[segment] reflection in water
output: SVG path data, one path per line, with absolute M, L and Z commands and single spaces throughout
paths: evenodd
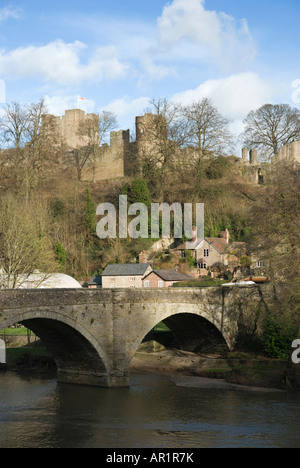
M 297 417 L 299 413 L 300 398 L 299 394 L 285 392 L 279 393 L 259 393 L 176 387 L 164 378 L 151 375 L 132 375 L 130 389 L 106 389 L 57 384 L 56 380 L 41 380 L 37 378 L 22 378 L 10 373 L 0 375 L 0 448 L 11 447 L 63 447 L 67 448 L 80 447 L 130 448 L 139 447 L 167 448 L 218 447 L 295 447 L 300 446 Z

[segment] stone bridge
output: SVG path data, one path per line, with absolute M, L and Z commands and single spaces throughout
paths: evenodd
M 234 348 L 238 336 L 245 327 L 257 328 L 261 306 L 271 300 L 270 287 L 266 285 L 245 286 L 196 288 L 132 289 L 106 289 L 100 290 L 78 289 L 68 289 L 4 290 L 0 291 L 0 329 L 19 323 L 32 330 L 44 343 L 54 358 L 57 365 L 57 378 L 59 382 L 74 383 L 110 387 L 120 387 L 129 386 L 129 365 L 142 340 L 161 320 L 170 328 L 182 349 L 194 352 L 200 351 L 203 345 L 209 344 L 226 346 L 230 349 Z

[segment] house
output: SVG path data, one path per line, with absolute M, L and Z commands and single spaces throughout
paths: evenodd
M 174 249 L 176 251 L 180 251 L 180 258 L 185 258 L 188 252 L 190 252 L 195 261 L 195 263 L 200 270 L 207 270 L 212 267 L 217 266 L 223 266 L 228 264 L 226 255 L 229 244 L 230 237 L 228 229 L 224 232 L 220 233 L 220 237 L 216 238 L 212 238 L 208 237 L 203 239 L 199 239 L 196 235 L 191 241 L 183 243 Z
M 86 283 L 87 288 L 92 289 L 100 289 L 102 286 L 102 277 L 100 276 L 94 276 L 90 281 Z
M 170 269 L 168 270 L 154 270 L 145 276 L 143 280 L 143 287 L 149 288 L 151 287 L 156 288 L 173 286 L 174 283 L 191 280 L 192 278 L 181 273 L 175 270 Z
M 230 235 L 228 229 L 219 233 L 219 237 L 207 237 L 203 239 L 199 239 L 195 234 L 193 239 L 178 246 L 172 252 L 177 252 L 181 258 L 185 258 L 189 253 L 194 260 L 200 276 L 207 275 L 208 271 L 211 271 L 215 268 L 224 268 L 232 270 L 240 264 L 240 258 L 246 253 L 246 244 L 242 242 L 236 242 L 230 243 Z
M 116 264 L 108 265 L 102 274 L 102 288 L 142 288 L 143 286 L 142 279 L 153 270 L 149 263 L 145 263 L 141 264 L 137 263 L 138 264 Z

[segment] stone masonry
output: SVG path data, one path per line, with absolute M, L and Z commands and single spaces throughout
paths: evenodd
M 98 181 L 134 176 L 138 173 L 141 162 L 146 158 L 151 158 L 159 160 L 158 156 L 162 146 L 167 148 L 169 144 L 167 122 L 163 117 L 147 113 L 143 116 L 136 117 L 136 141 L 130 142 L 130 130 L 114 131 L 110 133 L 110 144 L 102 144 L 100 151 L 100 155 L 95 172 L 92 176 L 91 171 L 85 169 L 83 173 L 83 179 Z M 61 138 L 62 146 L 70 150 L 84 147 L 89 139 L 80 133 L 80 127 L 89 121 L 94 121 L 96 128 L 99 121 L 99 116 L 95 114 L 87 114 L 79 109 L 65 110 L 65 115 L 61 117 L 44 116 L 44 122 L 47 123 L 47 119 L 53 119 L 57 134 Z M 254 184 L 263 184 L 267 176 L 266 169 L 258 160 L 257 149 L 251 149 L 243 148 L 240 160 L 241 169 L 245 177 Z M 300 162 L 300 141 L 295 141 L 290 144 L 282 147 L 278 155 L 273 158 L 273 162 L 280 161 L 291 161 Z M 176 158 L 186 162 L 195 156 L 192 148 L 186 148 L 176 152 Z M 172 154 L 171 145 L 168 147 Z
M 273 300 L 273 290 L 267 285 L 240 286 L 203 288 L 120 289 L 28 290 L 2 290 L 0 297 L 0 329 L 19 323 L 32 330 L 44 343 L 56 362 L 58 370 L 57 377 L 59 382 L 72 383 L 108 387 L 129 387 L 129 369 L 130 363 L 144 337 L 160 322 L 164 321 L 171 330 L 182 349 L 193 352 L 201 351 L 204 345 L 226 346 L 232 350 L 241 330 L 249 329 L 249 333 L 259 332 L 260 322 L 263 318 L 262 310 L 268 302 Z

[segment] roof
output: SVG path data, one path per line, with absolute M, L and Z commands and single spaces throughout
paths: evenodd
M 91 285 L 102 285 L 102 277 L 100 276 L 95 276 L 86 284 Z
M 183 243 L 179 245 L 173 249 L 171 250 L 196 250 L 202 243 L 204 239 L 198 239 L 195 241 L 188 241 Z
M 148 274 L 145 278 L 146 279 L 151 273 L 155 273 L 158 276 L 165 281 L 186 281 L 191 279 L 190 277 L 179 272 L 175 270 L 169 269 L 171 270 L 154 270 Z
M 108 265 L 105 269 L 102 274 L 102 276 L 143 276 L 151 265 L 149 264 L 111 264 L 113 265 Z
M 229 245 L 226 240 L 227 239 L 221 238 L 211 238 L 207 237 L 204 239 L 198 239 L 197 241 L 193 242 L 186 242 L 182 244 L 181 244 L 174 249 L 172 250 L 196 250 L 201 247 L 204 240 L 205 240 L 222 254 L 225 253 L 225 252 Z
M 207 241 L 216 249 L 221 253 L 223 254 L 225 253 L 227 248 L 228 248 L 228 244 L 226 240 L 223 238 L 206 238 Z

